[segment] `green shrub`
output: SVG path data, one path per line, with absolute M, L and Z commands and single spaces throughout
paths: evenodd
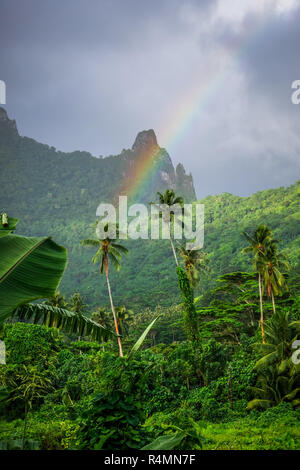
M 79 420 L 80 424 L 79 441 L 79 448 L 84 449 L 93 449 L 98 450 L 103 449 L 122 450 L 142 447 L 145 442 L 141 426 L 144 419 L 140 403 L 135 399 L 134 395 L 129 395 L 123 392 L 114 390 L 110 393 L 100 393 L 93 397 L 89 404 L 88 408 L 84 410 Z

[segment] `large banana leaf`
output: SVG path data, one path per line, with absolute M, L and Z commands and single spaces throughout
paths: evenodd
M 66 309 L 65 309 L 44 304 L 25 304 L 20 306 L 13 312 L 12 316 L 21 320 L 25 319 L 31 321 L 34 323 L 41 323 L 49 327 L 54 327 L 62 329 L 66 332 L 74 334 L 81 337 L 85 336 L 89 336 L 98 341 L 105 340 L 115 335 L 114 333 L 84 315 L 79 315 Z
M 67 262 L 67 252 L 65 248 L 56 244 L 49 237 L 37 238 L 31 238 L 14 235 L 0 237 L 0 323 L 6 319 L 16 308 L 19 305 L 36 299 L 53 297 L 62 276 Z

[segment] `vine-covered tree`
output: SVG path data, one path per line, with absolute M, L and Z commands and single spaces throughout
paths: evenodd
M 179 246 L 177 250 L 183 261 L 185 268 L 190 284 L 194 287 L 199 283 L 200 279 L 200 272 L 205 274 L 208 270 L 207 261 L 207 254 L 199 250 L 188 250 L 183 246 Z

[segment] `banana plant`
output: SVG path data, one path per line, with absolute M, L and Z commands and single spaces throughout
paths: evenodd
M 67 333 L 74 334 L 79 337 L 87 336 L 99 342 L 106 340 L 116 335 L 111 330 L 103 326 L 84 315 L 79 315 L 71 311 L 66 309 L 45 304 L 34 304 L 30 303 L 21 305 L 13 312 L 11 316 L 20 320 L 27 320 L 36 324 L 40 323 L 46 326 L 61 329 Z
M 21 304 L 42 298 L 48 298 L 53 296 L 64 272 L 67 261 L 67 252 L 65 248 L 56 244 L 48 237 L 31 238 L 12 234 L 7 234 L 7 229 L 3 229 L 6 231 L 6 236 L 0 236 L 0 322 L 2 322 L 11 315 L 14 310 Z
M 2 213 L 0 220 L 0 326 L 10 316 L 41 322 L 49 326 L 56 326 L 73 333 L 81 332 L 79 336 L 88 335 L 97 340 L 103 337 L 103 330 L 107 331 L 107 335 L 113 335 L 110 331 L 85 316 L 79 318 L 72 312 L 65 309 L 43 304 L 29 304 L 35 300 L 53 297 L 64 272 L 67 262 L 67 250 L 53 241 L 50 237 L 31 238 L 12 234 L 16 227 L 18 220 L 7 216 L 6 213 Z

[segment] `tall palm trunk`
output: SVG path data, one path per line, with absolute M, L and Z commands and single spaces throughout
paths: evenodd
M 272 289 L 272 293 L 271 295 L 272 299 L 273 311 L 274 315 L 276 313 L 276 309 L 274 295 L 273 291 Z
M 263 312 L 263 308 L 262 291 L 261 279 L 261 275 L 259 272 L 258 276 L 259 286 L 260 306 L 260 323 L 261 327 L 262 339 L 263 344 L 265 344 L 264 327 L 263 322 L 264 324 Z
M 108 273 L 108 263 L 106 258 L 105 263 L 105 271 L 108 289 L 109 296 L 110 300 L 111 307 L 113 315 L 116 333 L 117 333 L 118 337 L 119 353 L 120 357 L 123 357 L 122 345 L 120 336 L 119 335 L 119 330 L 116 315 L 112 297 L 110 283 Z
M 170 222 L 168 222 L 168 228 L 170 239 L 170 241 L 173 253 L 175 260 L 176 266 L 178 267 L 179 265 L 177 257 L 176 252 L 173 241 L 172 237 L 171 232 Z

